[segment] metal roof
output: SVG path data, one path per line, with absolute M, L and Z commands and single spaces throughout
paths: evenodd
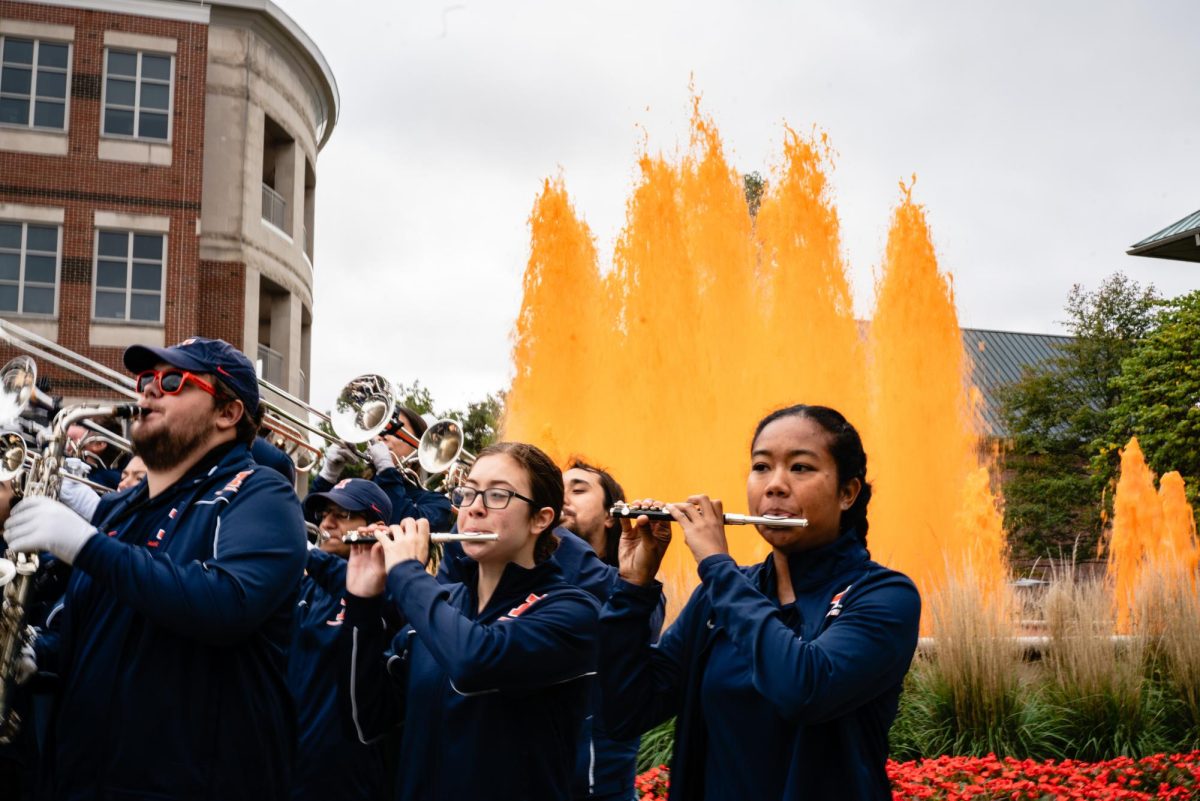
M 972 361 L 972 383 L 979 389 L 982 396 L 981 412 L 987 436 L 1004 437 L 1007 433 L 1002 419 L 999 393 L 1001 388 L 1020 379 L 1024 368 L 1035 366 L 1059 355 L 1062 347 L 1073 339 L 1068 336 L 1036 334 L 964 328 L 962 332 L 964 352 Z
M 1200 261 L 1200 209 L 1167 227 L 1133 245 L 1127 250 L 1127 254 L 1132 255 L 1190 261 Z

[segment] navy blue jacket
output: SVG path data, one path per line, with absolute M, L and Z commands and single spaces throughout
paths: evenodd
M 558 566 L 548 561 L 529 569 L 509 564 L 485 610 L 477 613 L 475 562 L 463 566 L 466 584 L 441 585 L 413 560 L 394 566 L 387 577 L 387 599 L 348 597 L 343 639 L 350 652 L 345 664 L 352 667 L 343 686 L 354 725 L 363 743 L 381 737 L 401 719 L 404 723 L 398 769 L 398 797 L 404 801 L 479 798 L 565 801 L 569 797 L 571 768 L 596 662 L 597 603 L 590 595 L 563 582 Z M 408 623 L 392 640 L 382 619 L 385 603 L 395 604 Z
M 796 602 L 781 609 L 776 596 L 774 559 L 742 569 L 727 555 L 710 556 L 699 565 L 701 584 L 656 647 L 646 647 L 648 621 L 658 594 L 657 582 L 642 588 L 620 580 L 601 616 L 601 671 L 606 722 L 615 734 L 632 736 L 678 714 L 670 791 L 671 799 L 744 798 L 808 801 L 815 799 L 892 799 L 886 769 L 888 730 L 895 717 L 901 685 L 917 644 L 920 609 L 919 593 L 908 577 L 872 562 L 860 536 L 848 531 L 831 544 L 788 558 Z M 739 772 L 742 763 L 775 765 L 770 775 Z M 713 792 L 714 785 L 724 785 L 726 793 Z
M 363 745 L 355 735 L 348 715 L 339 702 L 337 674 L 343 670 L 338 640 L 345 617 L 345 586 L 347 561 L 337 556 L 314 549 L 309 551 L 306 573 L 301 583 L 287 677 L 297 710 L 299 741 L 291 797 L 295 801 L 379 801 L 387 784 L 383 744 Z
M 250 449 L 253 460 L 264 467 L 269 467 L 279 472 L 290 484 L 295 485 L 295 468 L 293 460 L 282 450 L 271 443 L 263 437 L 255 437 Z
M 572 799 L 630 798 L 633 791 L 640 737 L 613 739 L 605 732 L 600 716 L 600 690 L 598 682 L 593 688 L 576 758 L 572 784 Z M 554 533 L 560 543 L 550 559 L 559 566 L 566 582 L 587 591 L 602 604 L 606 601 L 618 577 L 618 569 L 604 562 L 586 541 L 565 528 L 556 526 Z M 462 560 L 466 559 L 459 542 L 444 543 L 443 559 L 438 570 L 438 581 L 449 583 L 462 581 Z M 658 604 L 650 622 L 651 642 L 658 640 L 664 618 L 665 599 L 660 593 Z
M 431 532 L 447 532 L 452 522 L 452 510 L 449 498 L 444 495 L 418 487 L 406 479 L 398 469 L 388 468 L 376 474 L 373 480 L 388 497 L 392 504 L 392 514 L 388 524 L 395 524 L 406 518 L 423 519 L 429 520 Z M 316 474 L 310 486 L 310 492 L 327 492 L 335 485 Z
M 298 499 L 279 473 L 253 464 L 245 444 L 219 446 L 160 496 L 150 500 L 146 484 L 102 498 L 94 519 L 101 533 L 89 539 L 77 557 L 59 621 L 61 634 L 57 664 L 64 686 L 51 747 L 53 792 L 55 799 L 287 799 L 296 734 L 294 712 L 284 678 L 294 602 L 305 560 L 305 531 Z

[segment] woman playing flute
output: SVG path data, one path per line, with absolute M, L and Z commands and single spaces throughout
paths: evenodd
M 401 720 L 405 724 L 399 757 L 397 791 L 398 799 L 569 799 L 572 766 L 595 670 L 599 604 L 590 594 L 566 583 L 551 556 L 558 542 L 551 532 L 563 509 L 562 471 L 540 450 L 528 444 L 502 443 L 480 451 L 463 486 L 453 493 L 460 533 L 498 535 L 493 541 L 464 541 L 457 571 L 463 582 L 443 585 L 424 571 L 429 549 L 429 523 L 407 519 L 399 525 L 375 528 L 376 545 L 353 545 L 347 576 L 347 615 L 342 638 L 349 645 L 347 703 L 357 735 L 366 743 L 380 737 Z M 386 611 L 402 619 L 404 625 L 394 637 L 383 620 Z
M 740 568 L 728 554 L 720 502 L 700 494 L 679 505 L 642 501 L 633 505 L 667 508 L 697 562 L 701 584 L 656 647 L 648 647 L 647 625 L 662 585 L 654 579 L 671 537 L 670 523 L 625 520 L 620 549 L 620 577 L 601 615 L 601 675 L 606 725 L 617 736 L 633 736 L 677 715 L 670 799 L 891 799 L 886 769 L 888 731 L 896 715 L 899 693 L 917 644 L 921 600 L 912 581 L 870 560 L 866 546 L 867 508 L 872 490 L 866 480 L 866 456 L 858 433 L 840 413 L 825 407 L 800 405 L 774 411 L 758 424 L 751 444 L 747 491 L 750 514 L 808 519 L 807 527 L 756 527 L 772 551 L 761 564 Z

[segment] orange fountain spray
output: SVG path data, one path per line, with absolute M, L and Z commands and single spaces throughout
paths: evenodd
M 1136 436 L 1121 451 L 1121 470 L 1114 498 L 1113 523 L 1107 546 L 1107 573 L 1113 584 L 1117 632 L 1127 633 L 1131 628 L 1131 616 L 1146 581 L 1181 580 L 1194 591 L 1200 555 L 1193 510 L 1186 498 L 1184 483 L 1178 472 L 1164 474 L 1156 493 L 1153 472 L 1148 466 Z
M 881 561 L 913 576 L 924 593 L 943 583 L 945 571 L 957 572 L 967 570 L 993 587 L 1004 577 L 1002 520 L 990 490 L 987 469 L 980 466 L 976 412 L 971 397 L 950 280 L 940 272 L 924 209 L 912 200 L 910 187 L 901 186 L 903 198 L 893 217 L 869 338 L 872 411 L 868 428 L 876 496 L 871 508 L 873 553 Z
M 744 511 L 749 442 L 755 422 L 775 407 L 799 402 L 831 405 L 841 410 L 863 431 L 879 502 L 872 502 L 869 544 L 876 556 L 910 573 L 922 586 L 943 573 L 932 553 L 966 554 L 972 542 L 981 564 L 999 566 L 999 519 L 986 480 L 973 486 L 976 513 L 967 512 L 968 476 L 979 466 L 965 389 L 960 337 L 947 280 L 938 272 L 923 213 L 906 194 L 893 224 L 869 355 L 855 322 L 839 237 L 839 223 L 827 182 L 831 151 L 825 138 L 786 131 L 783 151 L 755 220 L 749 214 L 740 177 L 725 158 L 718 132 L 695 107 L 690 150 L 678 160 L 645 154 L 614 252 L 614 269 L 601 277 L 588 231 L 576 217 L 559 182 L 548 183 L 534 209 L 525 299 L 515 333 L 516 375 L 508 398 L 505 437 L 534 441 L 560 459 L 573 452 L 610 468 L 631 496 L 678 500 L 701 491 L 724 501 L 727 512 Z M 663 572 L 673 613 L 697 581 L 693 557 L 680 541 L 669 550 Z M 767 548 L 752 528 L 727 528 L 733 556 L 742 564 L 763 558 Z

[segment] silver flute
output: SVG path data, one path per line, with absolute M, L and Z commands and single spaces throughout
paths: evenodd
M 758 525 L 779 528 L 808 527 L 808 520 L 804 518 L 794 518 L 779 516 L 757 516 L 727 513 L 723 515 L 723 524 L 728 525 Z M 653 521 L 674 521 L 669 512 L 664 509 L 654 509 L 637 507 L 622 503 L 618 503 L 610 508 L 609 513 L 615 517 L 622 518 L 635 519 L 640 516 L 645 516 Z
M 464 533 L 431 533 L 430 538 L 433 543 L 440 543 L 456 541 L 461 542 L 473 542 L 494 541 L 498 539 L 498 535 L 493 533 L 482 533 L 478 534 Z M 371 545 L 377 542 L 375 534 L 353 530 L 342 536 L 342 541 L 347 544 Z

